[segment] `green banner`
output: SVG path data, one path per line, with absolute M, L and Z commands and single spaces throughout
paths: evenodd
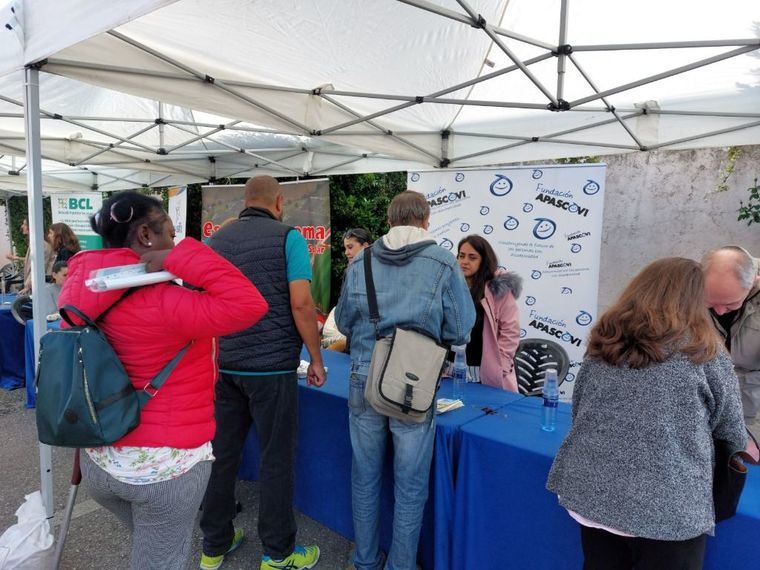
M 92 230 L 89 220 L 102 206 L 102 194 L 98 192 L 91 193 L 71 194 L 56 194 L 51 197 L 52 223 L 66 223 L 77 236 L 82 250 L 102 249 L 102 238 Z
M 326 315 L 330 311 L 331 241 L 329 183 L 328 179 L 312 180 L 281 183 L 285 198 L 283 222 L 292 226 L 304 236 L 308 244 L 313 276 L 311 286 L 313 297 L 319 311 Z M 225 225 L 236 219 L 244 207 L 244 187 L 240 184 L 226 186 L 203 186 L 202 191 L 202 209 L 201 228 L 204 241 Z

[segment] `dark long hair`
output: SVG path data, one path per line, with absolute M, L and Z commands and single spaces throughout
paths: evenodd
M 132 191 L 124 191 L 116 194 L 104 202 L 100 210 L 89 219 L 92 229 L 103 238 L 104 246 L 108 248 L 130 247 L 135 239 L 137 230 L 141 224 L 147 224 L 156 233 L 160 233 L 166 216 L 160 201 L 149 196 Z
M 464 244 L 468 244 L 480 255 L 481 259 L 480 267 L 472 279 L 470 287 L 470 291 L 473 299 L 476 303 L 483 299 L 487 283 L 494 278 L 498 265 L 498 260 L 495 252 L 490 244 L 486 239 L 479 235 L 473 234 L 465 237 L 458 243 L 458 254 Z
M 615 304 L 603 314 L 591 331 L 586 356 L 600 359 L 614 366 L 626 365 L 636 369 L 662 362 L 668 358 L 668 354 L 675 351 L 685 354 L 692 362 L 702 363 L 714 358 L 721 349 L 721 344 L 704 302 L 704 282 L 702 269 L 699 263 L 689 259 L 672 257 L 658 260 L 648 265 L 631 281 Z
M 361 228 L 353 228 L 346 231 L 343 236 L 343 239 L 353 239 L 357 241 L 360 245 L 364 245 L 371 242 L 371 236 L 368 230 Z
M 64 248 L 73 254 L 80 251 L 80 244 L 78 239 L 71 228 L 66 223 L 55 223 L 50 226 L 50 228 L 53 232 L 53 240 L 51 244 L 53 251 L 57 252 L 60 248 Z

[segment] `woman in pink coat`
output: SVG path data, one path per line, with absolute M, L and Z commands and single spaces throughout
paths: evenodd
M 468 366 L 472 379 L 481 383 L 514 392 L 518 391 L 513 359 L 519 344 L 520 332 L 518 312 L 516 301 L 520 294 L 523 280 L 514 272 L 499 272 L 496 254 L 486 239 L 478 235 L 469 235 L 459 242 L 457 258 L 471 292 L 476 309 L 477 317 L 466 352 Z

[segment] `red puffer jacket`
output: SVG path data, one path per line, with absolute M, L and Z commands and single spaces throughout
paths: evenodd
M 140 288 L 117 305 L 99 324 L 122 363 L 135 389 L 140 390 L 190 341 L 194 341 L 157 394 L 142 410 L 140 425 L 113 445 L 122 446 L 193 448 L 212 440 L 215 432 L 214 405 L 214 386 L 218 375 L 217 360 L 217 336 L 229 334 L 253 325 L 268 311 L 268 305 L 256 288 L 239 270 L 208 247 L 188 237 L 181 241 L 164 260 L 164 268 L 185 281 L 203 289 L 203 292 L 189 290 L 172 283 L 162 283 Z M 59 307 L 70 303 L 94 320 L 123 294 L 125 290 L 94 293 L 83 284 L 95 269 L 139 263 L 139 256 L 130 249 L 105 249 L 80 253 L 70 260 L 68 277 L 60 294 Z

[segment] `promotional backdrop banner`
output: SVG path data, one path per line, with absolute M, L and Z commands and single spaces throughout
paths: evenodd
M 456 255 L 458 242 L 467 235 L 478 234 L 488 239 L 498 256 L 500 268 L 517 272 L 523 279 L 523 292 L 519 299 L 521 347 L 516 357 L 520 392 L 527 394 L 541 394 L 544 369 L 558 368 L 560 397 L 564 400 L 571 399 L 574 381 L 583 356 L 587 336 L 596 318 L 605 174 L 606 164 L 519 167 L 485 170 L 411 172 L 408 176 L 408 188 L 425 195 L 431 207 L 430 230 L 440 245 Z
M 175 236 L 174 240 L 175 244 L 182 240 L 186 235 L 187 201 L 187 186 L 173 187 L 168 189 L 168 213 L 173 223 L 175 231 Z
M 89 220 L 102 206 L 102 193 L 84 193 L 82 194 L 56 194 L 51 197 L 52 223 L 65 223 L 71 228 L 78 238 L 82 250 L 98 249 L 102 248 L 102 238 L 92 230 Z
M 331 238 L 329 188 L 329 180 L 325 179 L 281 183 L 285 195 L 284 214 L 284 223 L 291 225 L 304 236 L 308 245 L 313 275 L 311 287 L 314 300 L 319 310 L 325 314 L 329 313 L 331 260 L 330 256 Z M 244 188 L 242 185 L 202 186 L 202 235 L 205 242 L 217 230 L 236 219 L 244 207 Z

